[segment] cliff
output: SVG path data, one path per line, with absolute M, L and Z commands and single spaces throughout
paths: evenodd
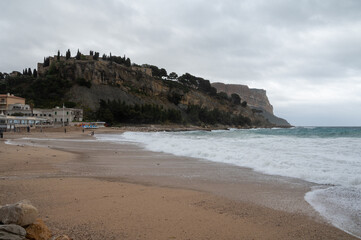
M 219 92 L 224 92 L 228 94 L 229 96 L 233 93 L 234 93 L 238 94 L 241 98 L 243 100 L 247 102 L 250 107 L 260 108 L 269 113 L 273 114 L 273 107 L 270 103 L 266 94 L 266 91 L 262 89 L 251 89 L 247 86 L 245 85 L 231 84 L 226 84 L 218 82 L 215 83 L 212 83 L 212 86 L 216 88 L 218 93 Z
M 216 88 L 218 92 L 226 92 L 229 96 L 234 93 L 239 95 L 243 101 L 246 101 L 251 108 L 257 110 L 256 112 L 266 118 L 270 122 L 278 126 L 290 126 L 290 124 L 284 119 L 278 117 L 274 115 L 273 111 L 273 107 L 270 103 L 266 94 L 266 91 L 262 89 L 252 89 L 245 85 L 231 84 L 227 84 L 216 82 L 211 85 Z
M 96 61 L 92 60 L 76 60 L 72 59 L 65 61 L 58 61 L 54 58 L 50 58 L 50 65 L 44 68 L 41 63 L 38 66 L 38 73 L 40 77 L 50 73 L 48 71 L 54 71 L 63 79 L 73 82 L 77 82 L 82 81 L 86 83 L 90 83 L 91 87 L 88 88 L 75 83 L 67 94 L 69 100 L 82 104 L 94 110 L 98 109 L 100 99 L 107 100 L 119 100 L 123 101 L 127 104 L 152 104 L 163 105 L 167 108 L 182 108 L 192 105 L 197 105 L 211 110 L 216 108 L 225 111 L 229 111 L 231 106 L 223 103 L 205 93 L 191 87 L 187 87 L 177 82 L 153 77 L 148 67 L 129 67 L 109 61 L 100 60 Z M 179 95 L 179 103 L 175 104 L 168 100 L 174 95 Z
M 26 98 L 28 102 L 37 107 L 52 107 L 64 104 L 84 108 L 85 117 L 89 120 L 101 120 L 113 123 L 164 123 L 168 122 L 203 125 L 217 125 L 251 127 L 272 127 L 277 126 L 252 108 L 259 106 L 271 113 L 273 109 L 263 90 L 250 89 L 246 86 L 237 87 L 218 84 L 223 87 L 222 91 L 231 92 L 235 91 L 241 96 L 243 101 L 237 96 L 233 97 L 218 93 L 208 80 L 186 73 L 178 77 L 176 73 L 167 74 L 166 70 L 150 65 L 143 65 L 131 64 L 130 59 L 114 56 L 104 56 L 100 59 L 98 54 L 85 56 L 78 52 L 75 58 L 70 56 L 67 51 L 67 58 L 60 55 L 44 59 L 44 63 L 39 63 L 37 71 L 33 75 L 24 73 L 19 76 L 11 76 L 5 79 L 5 83 L 0 86 L 0 92 L 10 92 Z

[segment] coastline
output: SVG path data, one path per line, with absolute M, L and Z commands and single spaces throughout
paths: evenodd
M 304 195 L 314 184 L 287 178 L 259 174 L 247 169 L 237 168 L 224 164 L 211 163 L 200 160 L 150 152 L 133 145 L 106 144 L 93 141 L 89 135 L 80 131 L 70 131 L 65 134 L 60 131 L 55 133 L 35 133 L 7 136 L 11 138 L 28 137 L 47 139 L 62 138 L 88 140 L 85 144 L 80 142 L 57 142 L 55 147 L 51 141 L 26 140 L 31 146 L 4 145 L 4 141 L 0 143 L 1 155 L 1 175 L 0 187 L 1 191 L 0 204 L 16 201 L 27 198 L 37 205 L 51 228 L 64 230 L 77 239 L 88 239 L 85 231 L 91 230 L 93 239 L 101 239 L 105 236 L 109 239 L 170 239 L 233 239 L 237 238 L 274 239 L 358 239 L 324 222 L 304 200 Z M 109 128 L 106 132 L 118 131 Z M 47 148 L 38 148 L 39 143 Z

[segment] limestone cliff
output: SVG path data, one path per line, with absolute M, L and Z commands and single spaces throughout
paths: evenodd
M 252 89 L 245 85 L 233 84 L 227 84 L 216 82 L 217 83 L 212 83 L 212 86 L 216 88 L 218 93 L 219 92 L 224 92 L 228 94 L 229 96 L 233 93 L 237 94 L 241 97 L 242 101 L 246 101 L 250 107 L 262 108 L 263 110 L 273 114 L 273 107 L 270 103 L 266 94 L 266 91 L 262 89 Z
M 238 94 L 241 97 L 242 101 L 246 101 L 251 108 L 255 109 L 258 113 L 264 117 L 270 122 L 276 125 L 281 126 L 290 126 L 290 124 L 284 119 L 278 117 L 274 115 L 273 111 L 273 107 L 270 103 L 266 94 L 266 91 L 262 89 L 252 89 L 245 85 L 235 84 L 227 84 L 216 82 L 211 85 L 216 88 L 218 92 L 226 92 L 229 96 L 234 93 Z
M 78 105 L 96 112 L 99 107 L 100 100 L 114 100 L 123 102 L 130 105 L 138 105 L 149 104 L 161 106 L 165 109 L 173 109 L 181 112 L 186 119 L 189 118 L 189 106 L 195 105 L 208 110 L 212 110 L 216 109 L 222 112 L 235 116 L 241 115 L 248 119 L 252 122 L 252 126 L 263 127 L 270 127 L 275 125 L 265 118 L 248 107 L 237 104 L 226 98 L 221 98 L 207 80 L 189 75 L 194 79 L 182 79 L 182 81 L 153 76 L 152 71 L 149 67 L 136 65 L 128 66 L 111 61 L 102 59 L 94 60 L 90 56 L 85 56 L 81 60 L 73 58 L 67 59 L 63 57 L 50 57 L 48 65 L 38 64 L 38 75 L 40 78 L 53 74 L 72 83 L 72 86 L 66 94 L 65 99 L 76 103 Z M 217 83 L 216 86 L 223 87 L 221 91 L 230 93 L 235 92 L 252 107 L 259 106 L 263 109 L 272 113 L 273 109 L 267 98 L 264 90 L 250 89 L 246 86 L 228 86 L 224 84 Z

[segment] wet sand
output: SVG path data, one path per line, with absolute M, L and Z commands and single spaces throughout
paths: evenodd
M 41 216 L 54 232 L 66 233 L 77 239 L 356 239 L 346 233 L 327 224 L 303 199 L 305 192 L 309 191 L 313 184 L 293 179 L 259 174 L 245 168 L 164 154 L 145 151 L 134 145 L 122 145 L 96 142 L 87 132 L 75 131 L 64 133 L 60 131 L 53 133 L 12 134 L 4 137 L 16 139 L 16 145 L 6 145 L 0 140 L 0 205 L 27 199 L 39 208 Z M 22 136 L 39 139 L 18 140 Z M 67 137 L 68 141 L 56 140 Z

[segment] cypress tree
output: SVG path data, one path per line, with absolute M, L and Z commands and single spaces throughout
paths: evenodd
M 31 76 L 32 76 L 32 72 L 31 68 L 28 68 L 28 75 Z
M 57 58 L 58 62 L 60 59 L 60 51 L 58 49 Z
M 99 58 L 99 52 L 95 52 L 94 56 L 93 57 L 94 60 L 98 60 Z
M 44 62 L 43 66 L 45 67 L 49 66 L 50 60 L 50 58 L 49 57 L 45 58 L 44 56 Z
M 132 66 L 131 65 L 131 61 L 128 57 L 125 61 L 125 65 L 128 67 Z
M 81 54 L 79 50 L 80 49 L 78 49 L 76 57 L 77 60 L 80 60 L 81 58 Z
M 71 55 L 70 49 L 68 49 L 68 51 L 66 53 L 66 60 L 70 59 Z
M 33 72 L 33 77 L 36 78 L 37 78 L 37 70 L 35 68 Z

